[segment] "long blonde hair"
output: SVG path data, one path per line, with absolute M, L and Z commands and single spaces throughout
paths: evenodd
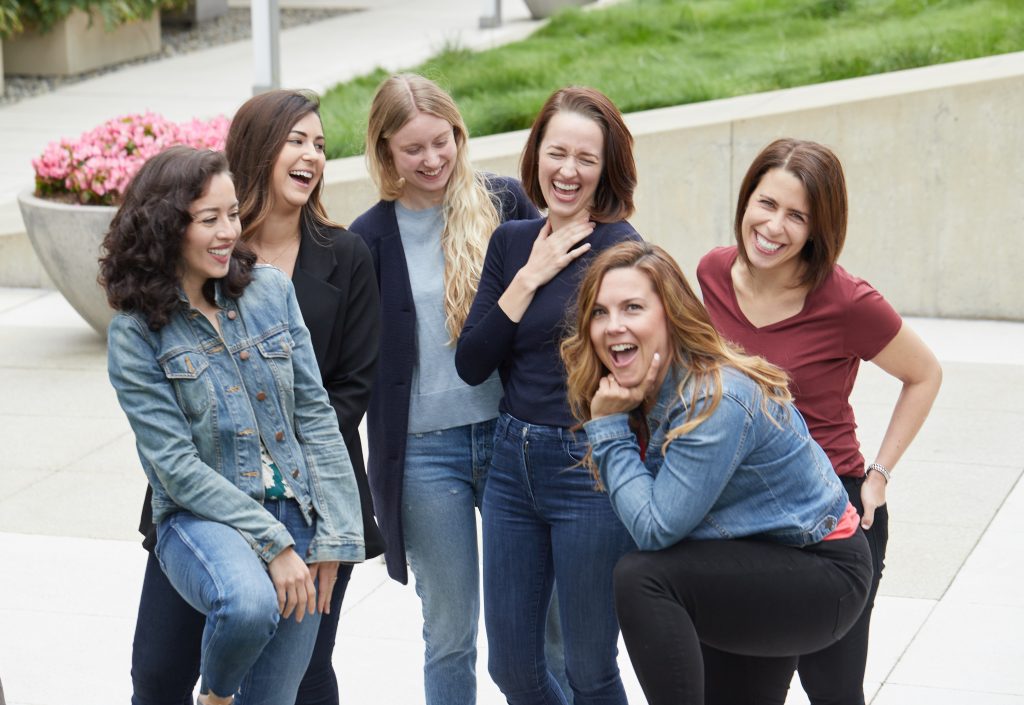
M 761 388 L 761 410 L 778 426 L 768 404 L 784 405 L 792 400 L 788 387 L 788 374 L 760 357 L 746 355 L 741 350 L 722 339 L 712 324 L 706 310 L 689 285 L 679 266 L 665 250 L 648 242 L 622 242 L 600 253 L 591 264 L 580 284 L 576 317 L 571 333 L 561 344 L 560 351 L 567 373 L 567 396 L 572 413 L 581 423 L 590 420 L 590 404 L 601 378 L 609 373 L 598 357 L 591 341 L 590 328 L 596 299 L 605 275 L 612 269 L 634 268 L 646 274 L 661 302 L 665 313 L 670 347 L 669 358 L 661 363 L 679 374 L 678 394 L 681 398 L 690 384 L 689 405 L 686 421 L 668 434 L 662 450 L 673 440 L 693 430 L 713 414 L 722 397 L 722 367 L 732 367 L 751 378 Z M 630 417 L 635 430 L 643 412 L 638 408 Z M 598 480 L 596 468 L 589 453 L 584 461 Z M 706 396 L 711 401 L 695 414 L 698 401 Z
M 387 141 L 418 113 L 427 113 L 446 121 L 452 126 L 456 145 L 456 156 L 453 169 L 445 190 L 442 208 L 445 226 L 440 240 L 445 262 L 444 278 L 446 325 L 450 335 L 449 344 L 456 343 L 476 293 L 489 238 L 500 223 L 498 208 L 483 176 L 474 171 L 468 159 L 468 131 L 452 98 L 434 82 L 415 74 L 400 74 L 388 78 L 379 86 L 371 104 L 366 143 L 366 159 L 370 174 L 383 200 L 396 200 L 402 196 L 405 182 L 397 174 Z

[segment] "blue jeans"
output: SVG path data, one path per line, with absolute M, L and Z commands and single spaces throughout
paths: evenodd
M 200 651 L 206 618 L 185 602 L 170 583 L 151 552 L 147 561 L 133 644 L 131 673 L 133 688 L 131 705 L 194 705 L 192 693 L 200 672 Z M 342 604 L 353 566 L 344 564 L 339 567 L 338 578 L 332 596 L 330 613 L 322 615 L 313 653 L 295 699 L 295 705 L 338 705 L 339 698 L 337 678 L 331 661 Z
M 178 512 L 166 518 L 158 526 L 157 558 L 172 585 L 191 606 L 207 616 L 202 638 L 201 691 L 224 696 L 237 693 L 237 705 L 277 705 L 293 701 L 311 655 L 321 616 L 306 614 L 300 624 L 293 617 L 282 621 L 278 612 L 276 592 L 264 564 L 237 530 L 224 524 L 199 518 L 189 512 Z M 295 500 L 267 501 L 263 507 L 285 525 L 295 542 L 295 550 L 302 557 L 314 535 L 315 527 L 306 525 Z
M 488 637 L 490 674 L 511 705 L 563 705 L 568 700 L 549 670 L 543 650 L 544 622 L 554 585 L 557 591 L 564 644 L 566 670 L 575 705 L 625 705 L 626 699 L 617 664 L 618 627 L 614 610 L 612 573 L 617 560 L 636 546 L 613 511 L 607 494 L 595 490 L 595 483 L 588 471 L 577 464 L 587 450 L 586 435 L 561 428 L 526 424 L 506 414 L 499 418 L 483 508 L 485 623 Z
M 416 591 L 421 600 L 423 619 L 425 697 L 427 705 L 471 705 L 476 702 L 476 646 L 480 605 L 476 510 L 480 507 L 492 452 L 495 421 L 489 421 L 426 433 L 409 434 L 407 438 L 402 508 L 402 518 L 407 556 L 416 580 Z M 560 629 L 557 624 L 548 633 L 548 652 L 558 674 L 564 679 Z M 557 618 L 557 606 L 551 611 Z

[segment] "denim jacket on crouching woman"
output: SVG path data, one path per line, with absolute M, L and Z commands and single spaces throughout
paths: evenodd
M 333 560 L 356 562 L 365 559 L 360 504 L 352 467 L 320 377 L 308 333 L 303 323 L 290 281 L 275 267 L 257 266 L 243 296 L 236 300 L 224 297 L 216 286 L 221 338 L 203 314 L 191 308 L 182 292 L 180 306 L 161 330 L 152 332 L 141 314 L 121 311 L 109 325 L 108 373 L 135 434 L 138 452 L 153 491 L 153 519 L 156 524 L 179 509 L 238 528 L 266 563 L 294 542 L 284 526 L 262 507 L 264 492 L 261 468 L 260 438 L 289 483 L 308 523 L 316 520 L 316 534 L 304 559 L 309 563 Z
M 712 415 L 690 432 L 672 440 L 663 456 L 662 446 L 669 431 L 686 423 L 690 390 L 677 394 L 679 377 L 669 373 L 647 418 L 651 435 L 644 462 L 640 460 L 639 447 L 624 413 L 593 419 L 584 425 L 602 478 L 616 512 L 642 550 L 660 550 L 685 539 L 731 539 L 753 536 L 792 546 L 803 546 L 819 542 L 835 528 L 849 500 L 825 453 L 810 437 L 804 419 L 793 405 L 768 404 L 778 427 L 761 410 L 761 390 L 751 378 L 733 368 L 722 368 L 722 398 Z M 697 398 L 698 412 L 709 400 L 706 396 Z

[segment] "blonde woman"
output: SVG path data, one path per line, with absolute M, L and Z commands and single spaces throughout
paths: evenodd
M 387 544 L 386 557 L 390 577 L 407 584 L 407 560 L 413 571 L 424 618 L 426 704 L 473 704 L 476 698 L 476 641 L 480 602 L 476 519 L 490 458 L 501 383 L 496 374 L 477 388 L 461 382 L 454 367 L 454 345 L 473 300 L 490 235 L 503 221 L 536 217 L 538 213 L 516 180 L 477 173 L 468 160 L 466 127 L 452 98 L 428 78 L 408 74 L 389 77 L 378 89 L 371 106 L 367 137 L 367 163 L 382 200 L 354 221 L 350 229 L 363 236 L 373 256 L 381 295 L 381 341 L 378 374 L 368 412 L 369 477 L 377 515 Z

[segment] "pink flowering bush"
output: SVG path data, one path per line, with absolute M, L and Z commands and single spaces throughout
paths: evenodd
M 184 144 L 199 148 L 223 150 L 230 121 L 222 116 L 206 121 L 196 119 L 182 123 L 174 123 L 152 112 L 114 118 L 73 140 L 64 139 L 50 143 L 41 156 L 32 161 L 36 176 L 36 195 L 40 197 L 91 205 L 112 205 L 118 203 L 132 177 L 147 159 L 173 145 Z

